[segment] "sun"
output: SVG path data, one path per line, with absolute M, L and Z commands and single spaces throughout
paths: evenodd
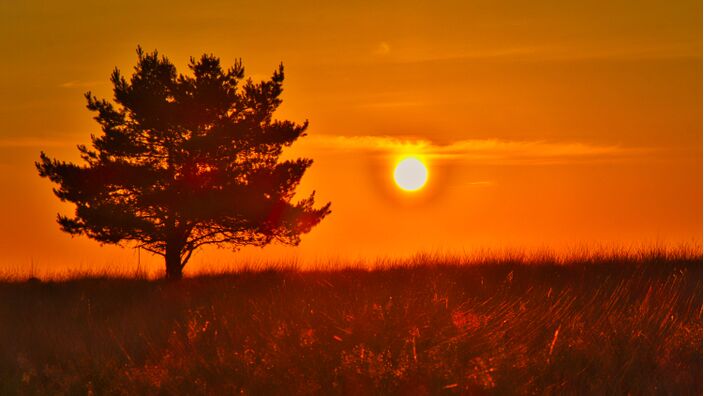
M 419 190 L 424 187 L 428 179 L 428 172 L 427 168 L 423 162 L 416 158 L 411 157 L 401 160 L 396 166 L 394 172 L 394 181 L 400 189 L 411 192 Z

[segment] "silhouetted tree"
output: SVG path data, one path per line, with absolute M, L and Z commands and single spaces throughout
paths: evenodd
M 167 278 L 178 279 L 194 250 L 204 245 L 230 246 L 236 249 L 245 245 L 263 246 L 273 241 L 296 245 L 300 242 L 300 234 L 307 232 L 330 213 L 330 203 L 314 209 L 314 195 L 292 204 L 293 192 L 305 171 L 313 162 L 309 159 L 278 161 L 283 149 L 304 135 L 308 124 L 275 120 L 271 117 L 280 103 L 284 76 L 282 64 L 269 80 L 257 83 L 244 79 L 244 69 L 240 60 L 227 70 L 222 69 L 219 58 L 209 54 L 190 61 L 191 75 L 178 74 L 174 65 L 165 57 L 138 49 L 138 64 L 128 82 L 116 68 L 110 77 L 114 88 L 114 103 L 86 93 L 87 107 L 94 112 L 103 132 L 98 136 L 91 136 L 92 147 L 78 146 L 84 165 L 51 160 L 43 151 L 36 165 L 40 175 L 59 185 L 53 191 L 60 199 L 76 204 L 75 217 L 57 216 L 62 230 L 74 235 L 85 235 L 102 243 L 116 244 L 131 243 L 165 258 Z

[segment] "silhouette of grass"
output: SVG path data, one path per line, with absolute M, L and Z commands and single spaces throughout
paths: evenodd
M 569 256 L 511 254 L 455 258 L 424 254 L 405 261 L 386 260 L 371 266 L 341 269 L 298 270 L 289 268 L 203 274 L 176 282 L 103 276 L 40 282 L 4 281 L 0 286 L 0 394 L 382 394 L 700 394 L 702 383 L 702 256 L 698 249 L 573 254 Z

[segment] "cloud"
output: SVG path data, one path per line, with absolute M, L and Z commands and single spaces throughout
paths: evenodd
M 71 80 L 73 81 L 68 81 L 60 84 L 59 87 L 64 88 L 88 88 L 93 87 L 97 85 L 103 84 L 102 82 L 98 81 L 87 81 Z
M 469 49 L 452 52 L 430 52 L 404 56 L 400 55 L 395 57 L 394 61 L 408 64 L 442 62 L 459 62 L 487 60 L 504 61 L 524 61 L 531 62 L 611 60 L 635 60 L 674 59 L 689 58 L 700 59 L 701 55 L 687 45 L 657 45 L 637 47 L 625 47 L 609 48 L 597 47 L 593 48 L 589 47 L 577 48 L 568 46 L 552 45 L 536 45 L 532 46 L 498 47 Z
M 75 142 L 68 139 L 64 140 L 52 139 L 46 139 L 27 137 L 29 138 L 16 137 L 18 138 L 10 137 L 5 138 L 0 138 L 0 149 L 8 149 L 31 148 L 56 147 L 60 147 L 75 146 Z
M 373 52 L 376 55 L 385 55 L 389 54 L 391 50 L 391 46 L 386 42 L 382 41 L 377 45 Z
M 580 142 L 525 141 L 492 139 L 478 139 L 460 140 L 444 144 L 438 144 L 426 139 L 402 139 L 385 136 L 348 136 L 319 135 L 306 137 L 308 148 L 334 152 L 353 152 L 386 155 L 417 155 L 429 158 L 463 160 L 492 164 L 541 164 L 608 160 L 623 159 L 644 153 L 649 150 L 639 148 L 628 148 L 615 145 L 597 145 Z
M 377 109 L 402 108 L 413 107 L 420 107 L 428 105 L 426 102 L 418 101 L 381 101 L 379 102 L 362 103 L 356 107 L 362 108 Z
M 369 136 L 310 135 L 293 146 L 309 152 L 333 154 L 352 153 L 395 156 L 416 155 L 431 159 L 443 159 L 469 161 L 476 163 L 493 164 L 549 164 L 575 162 L 615 160 L 622 160 L 646 154 L 653 150 L 645 148 L 624 147 L 616 145 L 599 145 L 577 142 L 526 141 L 494 139 L 478 139 L 460 140 L 444 144 L 438 144 L 426 139 L 403 139 L 387 136 Z M 75 145 L 76 139 L 0 138 L 0 149 L 67 147 Z

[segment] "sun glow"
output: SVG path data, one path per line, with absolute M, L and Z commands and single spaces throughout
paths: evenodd
M 402 159 L 396 166 L 394 172 L 394 181 L 400 189 L 411 192 L 419 190 L 424 187 L 427 182 L 428 176 L 428 172 L 427 168 L 423 162 L 417 158 L 413 157 Z

